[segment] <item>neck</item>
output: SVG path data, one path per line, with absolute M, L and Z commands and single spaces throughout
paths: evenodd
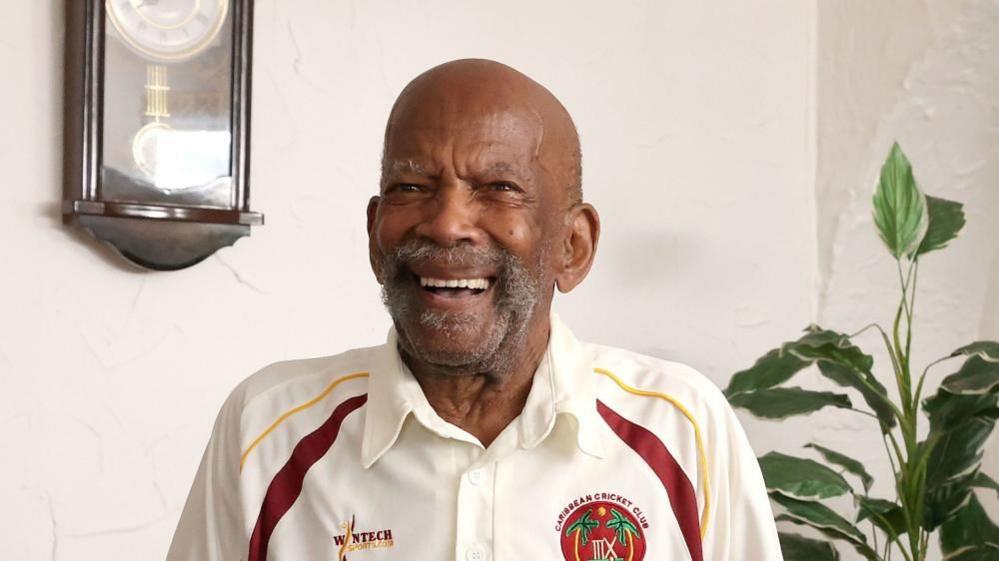
M 442 368 L 421 361 L 400 349 L 402 358 L 417 380 L 430 405 L 441 418 L 473 435 L 486 447 L 520 414 L 523 409 L 532 386 L 534 374 L 547 348 L 550 327 L 548 314 L 536 314 L 530 321 L 527 334 L 509 347 L 503 344 L 497 352 L 509 353 L 515 358 L 510 361 L 498 361 L 507 365 L 503 371 L 477 371 L 473 369 L 463 372 L 452 367 Z

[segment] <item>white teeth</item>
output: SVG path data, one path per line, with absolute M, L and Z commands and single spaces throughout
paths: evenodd
M 484 290 L 488 289 L 490 284 L 489 280 L 485 278 L 463 279 L 440 279 L 425 277 L 420 277 L 420 287 L 443 288 L 464 288 Z

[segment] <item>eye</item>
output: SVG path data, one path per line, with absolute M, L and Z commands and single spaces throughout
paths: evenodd
M 489 190 L 499 192 L 512 192 L 517 191 L 517 187 L 513 184 L 508 182 L 493 182 L 486 186 Z
M 389 188 L 389 192 L 402 193 L 418 193 L 422 191 L 423 187 L 419 185 L 406 183 L 401 183 L 393 185 Z

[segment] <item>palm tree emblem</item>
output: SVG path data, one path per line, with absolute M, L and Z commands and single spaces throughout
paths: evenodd
M 596 520 L 592 520 L 591 517 L 593 510 L 589 509 L 580 518 L 567 527 L 565 535 L 569 536 L 573 533 L 577 533 L 577 537 L 581 538 L 582 545 L 585 547 L 589 540 L 589 536 L 590 532 L 599 527 L 600 523 Z
M 615 509 L 611 509 L 611 519 L 606 522 L 607 528 L 617 532 L 617 538 L 620 543 L 631 543 L 630 536 L 638 536 L 638 529 L 634 524 Z
M 644 561 L 647 543 L 644 537 L 645 520 L 641 515 L 641 510 L 636 506 L 635 515 L 621 504 L 606 500 L 588 500 L 571 511 L 558 532 L 563 559 L 567 561 Z

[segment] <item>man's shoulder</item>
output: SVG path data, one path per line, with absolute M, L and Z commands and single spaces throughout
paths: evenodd
M 727 401 L 718 386 L 709 378 L 688 364 L 644 354 L 620 348 L 596 344 L 589 344 L 592 353 L 594 371 L 598 378 L 598 398 L 611 397 L 618 401 L 633 401 L 666 404 L 697 416 L 715 416 L 729 409 Z
M 230 401 L 241 409 L 262 401 L 294 401 L 331 392 L 339 388 L 354 391 L 366 391 L 370 369 L 384 351 L 384 345 L 379 345 L 348 350 L 335 355 L 279 361 L 266 366 L 246 378 L 233 390 Z

